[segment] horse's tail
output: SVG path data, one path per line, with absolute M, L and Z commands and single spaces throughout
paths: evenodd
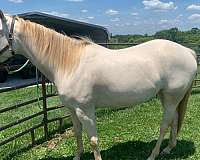
M 178 116 L 178 120 L 177 133 L 179 133 L 182 125 L 185 114 L 187 107 L 188 100 L 191 93 L 192 88 L 192 84 L 191 86 L 188 90 L 183 98 L 180 102 L 177 108 Z
M 191 93 L 193 82 L 190 87 L 187 91 L 183 98 L 178 105 L 177 109 L 178 115 L 178 120 L 177 133 L 177 135 L 180 131 L 183 121 L 187 107 L 188 100 Z M 190 49 L 189 50 L 189 51 L 195 59 L 196 61 L 196 66 L 197 64 L 197 56 L 194 50 Z

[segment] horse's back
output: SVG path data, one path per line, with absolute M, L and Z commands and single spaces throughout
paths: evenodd
M 124 49 L 105 51 L 109 53 L 101 53 L 95 63 L 97 66 L 97 73 L 96 73 L 97 80 L 94 84 L 94 93 L 97 98 L 96 102 L 100 102 L 98 103 L 101 104 L 101 99 L 105 99 L 102 101 L 108 104 L 113 102 L 114 103 L 116 102 L 121 105 L 124 103 L 132 103 L 132 105 L 134 101 L 138 103 L 148 100 L 156 94 L 161 90 L 167 90 L 172 91 L 187 88 L 189 83 L 193 80 L 196 70 L 196 62 L 191 50 L 185 47 L 173 42 L 166 40 L 153 40 L 136 46 Z
M 196 73 L 197 69 L 196 55 L 194 51 L 186 47 L 174 42 L 167 40 L 160 39 L 156 39 L 133 47 L 127 48 L 127 50 L 119 50 L 119 52 L 128 51 L 128 52 L 130 59 L 132 54 L 134 59 L 135 58 L 144 59 L 144 63 L 149 62 L 155 65 L 157 65 L 157 69 L 165 74 L 165 78 L 167 74 L 171 74 L 171 72 L 178 73 L 182 72 L 186 73 L 191 76 Z

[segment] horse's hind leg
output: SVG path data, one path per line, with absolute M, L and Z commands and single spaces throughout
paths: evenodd
M 169 154 L 174 147 L 176 146 L 177 142 L 177 133 L 178 119 L 178 112 L 176 111 L 174 118 L 171 124 L 171 128 L 169 142 L 167 147 L 163 150 L 161 154 Z
M 166 154 L 170 153 L 170 152 L 176 145 L 177 140 L 176 139 L 178 132 L 180 132 L 182 122 L 185 114 L 186 108 L 188 102 L 188 98 L 189 98 L 191 92 L 192 86 L 187 90 L 187 91 L 184 96 L 179 103 L 177 108 L 176 113 L 174 117 L 173 121 L 171 125 L 171 131 L 169 143 L 167 147 L 163 150 L 162 154 Z
M 88 137 L 90 141 L 91 147 L 94 153 L 95 160 L 102 160 L 101 157 L 100 152 L 98 146 L 98 142 L 96 126 L 95 109 L 95 107 L 91 106 L 90 107 L 86 106 L 85 107 L 79 108 L 76 109 L 76 112 L 77 116 L 82 124 L 84 128 L 85 128 L 88 135 Z
M 147 159 L 149 160 L 153 160 L 159 155 L 161 143 L 162 143 L 164 136 L 169 126 L 172 122 L 175 115 L 177 106 L 179 101 L 178 100 L 178 99 L 170 95 L 165 94 L 167 95 L 161 95 L 161 99 L 163 106 L 164 110 L 163 117 L 160 128 L 160 134 L 155 147 L 152 152 L 149 158 Z
M 71 110 L 71 116 L 74 130 L 77 142 L 77 151 L 76 155 L 73 160 L 80 160 L 81 156 L 83 152 L 83 148 L 82 133 L 82 125 L 77 116 L 74 110 Z

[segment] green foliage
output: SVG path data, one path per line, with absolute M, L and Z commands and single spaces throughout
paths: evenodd
M 179 31 L 178 28 L 172 28 L 168 30 L 164 30 L 156 33 L 154 36 L 155 39 L 165 39 L 170 40 L 176 42 L 183 42 L 184 38 L 183 36 L 183 32 Z
M 111 42 L 120 43 L 137 43 L 137 44 L 149 41 L 149 40 L 158 39 L 165 39 L 173 41 L 191 48 L 195 50 L 199 53 L 200 53 L 200 33 L 200 29 L 196 28 L 192 28 L 191 30 L 187 31 L 181 31 L 177 28 L 170 28 L 172 29 L 164 30 L 157 32 L 153 35 L 146 35 L 148 34 L 142 35 L 116 35 L 111 38 Z
M 111 38 L 111 42 L 120 43 L 141 43 L 154 39 L 152 36 L 148 36 L 147 34 L 145 35 L 118 35 L 114 36 Z

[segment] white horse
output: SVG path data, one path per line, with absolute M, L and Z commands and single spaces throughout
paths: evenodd
M 13 17 L 5 16 L 1 12 L 1 18 L 2 28 L 0 31 L 0 61 L 2 62 L 13 55 L 7 50 L 8 46 L 16 53 L 21 54 L 30 59 L 32 63 L 38 67 L 48 79 L 56 84 L 60 98 L 63 104 L 70 109 L 75 133 L 77 140 L 77 153 L 74 160 L 79 160 L 83 152 L 82 131 L 82 125 L 86 130 L 90 141 L 91 147 L 94 153 L 95 160 L 101 160 L 101 156 L 98 147 L 98 143 L 96 127 L 95 112 L 95 108 L 109 106 L 119 107 L 124 106 L 135 105 L 147 101 L 157 94 L 161 100 L 164 112 L 160 128 L 160 134 L 156 145 L 148 159 L 149 160 L 154 160 L 160 151 L 160 146 L 163 140 L 166 131 L 171 125 L 171 133 L 168 146 L 164 149 L 162 153 L 170 153 L 171 149 L 176 146 L 176 142 L 177 134 L 180 130 L 186 107 L 191 88 L 197 69 L 197 65 L 194 51 L 171 41 L 163 40 L 155 40 L 125 49 L 113 50 L 103 47 L 84 39 L 78 40 L 65 36 L 38 24 L 18 18 L 14 21 Z M 11 40 L 8 39 L 10 36 Z

